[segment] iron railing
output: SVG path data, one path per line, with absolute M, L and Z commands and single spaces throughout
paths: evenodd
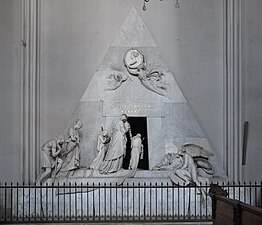
M 129 183 L 119 186 L 103 183 L 58 184 L 46 185 L 27 184 L 29 185 L 9 184 L 0 184 L 0 223 L 21 223 L 56 222 L 76 222 L 80 223 L 97 222 L 148 222 L 152 221 L 169 222 L 211 221 L 212 219 L 212 209 L 211 199 L 208 195 L 210 185 L 204 184 L 199 187 L 193 186 L 179 186 L 168 183 Z M 219 185 L 229 193 L 230 198 L 237 199 L 241 201 L 254 206 L 261 207 L 262 203 L 262 183 L 258 184 L 257 183 L 251 184 L 242 183 L 224 184 Z

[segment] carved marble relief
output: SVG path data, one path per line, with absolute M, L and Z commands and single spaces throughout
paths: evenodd
M 46 178 L 55 178 L 61 181 L 69 179 L 75 181 L 82 178 L 96 182 L 104 181 L 122 184 L 126 178 L 147 179 L 149 175 L 155 178 L 160 176 L 170 182 L 179 183 L 194 183 L 198 185 L 202 181 L 222 174 L 221 170 L 213 153 L 207 138 L 199 125 L 172 74 L 168 69 L 160 55 L 154 42 L 136 10 L 132 9 L 115 40 L 106 53 L 83 95 L 71 118 L 80 118 L 83 124 L 79 125 L 75 124 L 66 132 L 64 143 L 61 141 L 61 153 L 59 146 L 55 147 L 51 160 L 51 166 L 47 170 L 43 167 L 45 174 L 41 177 L 40 182 Z M 144 128 L 137 122 L 136 118 L 143 118 L 146 122 Z M 140 163 L 147 164 L 146 170 Z M 177 152 L 180 145 L 182 147 L 181 152 Z M 127 162 L 127 166 L 123 165 L 123 160 Z M 131 158 L 125 157 L 127 152 Z M 161 163 L 158 157 L 163 157 Z M 165 174 L 165 178 L 158 174 Z M 131 127 L 134 136 L 131 134 Z M 56 140 L 54 144 L 58 145 Z
M 163 96 L 167 96 L 167 91 L 168 85 L 165 80 L 165 76 L 164 73 L 158 71 L 153 69 L 148 69 L 146 65 L 145 57 L 143 53 L 137 49 L 131 48 L 125 54 L 123 58 L 124 64 L 127 69 L 128 73 L 122 72 L 110 74 L 106 79 L 107 79 L 107 86 L 106 90 L 115 90 L 121 86 L 123 82 L 127 80 L 128 77 L 132 82 L 132 78 L 129 76 L 131 75 L 137 77 L 140 81 L 143 86 L 149 90 Z

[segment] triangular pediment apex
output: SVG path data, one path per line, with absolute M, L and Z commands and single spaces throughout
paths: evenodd
M 116 37 L 111 45 L 111 46 L 128 47 L 141 47 L 139 46 L 148 47 L 156 47 L 156 45 L 151 35 L 145 25 L 137 9 L 133 6 L 130 11 L 128 15 L 122 25 Z

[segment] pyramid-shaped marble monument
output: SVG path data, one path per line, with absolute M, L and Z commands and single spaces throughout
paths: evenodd
M 101 128 L 109 130 L 113 120 L 118 117 L 123 113 L 128 115 L 133 135 L 137 133 L 141 133 L 144 139 L 145 150 L 147 155 L 147 169 L 152 169 L 161 159 L 171 146 L 173 150 L 178 148 L 185 143 L 192 143 L 200 145 L 205 148 L 212 150 L 206 136 L 192 113 L 188 104 L 176 82 L 159 53 L 154 41 L 136 9 L 132 8 L 130 12 L 119 31 L 115 39 L 112 43 L 85 91 L 73 115 L 74 119 L 79 118 L 84 124 L 80 146 L 80 164 L 85 167 L 89 167 L 96 155 L 97 136 L 101 133 Z M 216 155 L 210 160 L 213 165 L 219 174 L 220 166 L 217 164 Z

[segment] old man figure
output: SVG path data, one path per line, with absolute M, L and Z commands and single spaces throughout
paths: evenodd
M 51 177 L 51 173 L 53 168 L 53 177 L 60 171 L 61 167 L 63 161 L 62 160 L 59 156 L 62 146 L 64 142 L 64 138 L 61 136 L 57 137 L 59 138 L 49 140 L 42 146 L 41 151 L 41 166 L 44 170 L 44 172 L 38 177 L 36 182 L 39 183 L 41 183 L 44 179 L 49 178 Z

